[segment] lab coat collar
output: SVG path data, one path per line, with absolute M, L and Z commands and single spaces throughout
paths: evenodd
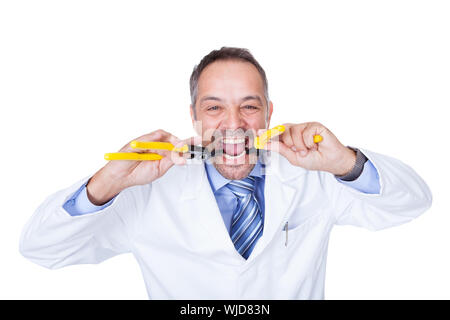
M 232 181 L 224 177 L 219 173 L 210 160 L 206 160 L 204 164 L 205 164 L 205 168 L 208 176 L 211 187 L 214 193 L 221 188 Z M 250 176 L 262 178 L 264 174 L 264 166 L 266 165 L 260 163 L 259 158 L 249 175 Z
M 252 169 L 251 175 L 260 176 L 274 175 L 283 183 L 287 182 L 300 176 L 305 174 L 307 170 L 290 164 L 287 159 L 278 153 L 269 151 L 264 151 L 259 158 L 256 166 Z M 205 168 L 204 161 L 197 159 L 188 159 L 186 165 L 187 173 L 185 178 L 183 191 L 181 195 L 181 200 L 186 199 L 194 198 L 198 195 L 201 185 L 200 183 L 194 183 L 194 181 L 199 182 L 209 182 Z M 219 174 L 218 175 L 223 178 L 218 183 L 214 184 L 213 192 L 228 182 L 228 180 Z

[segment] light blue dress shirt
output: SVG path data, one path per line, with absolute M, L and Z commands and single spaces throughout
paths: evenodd
M 215 196 L 219 209 L 228 232 L 230 232 L 231 218 L 237 204 L 237 199 L 225 185 L 230 181 L 222 176 L 214 167 L 208 159 L 205 163 L 205 167 L 210 185 Z M 356 180 L 350 181 L 344 181 L 336 178 L 339 182 L 351 187 L 361 192 L 371 194 L 379 193 L 380 188 L 378 172 L 371 162 L 367 159 L 361 174 Z M 91 203 L 87 196 L 86 187 L 87 181 L 73 195 L 63 206 L 68 213 L 73 216 L 81 215 L 95 212 L 109 206 L 115 198 L 115 197 L 105 204 L 101 206 L 97 206 Z M 258 161 L 249 175 L 256 177 L 256 182 L 255 195 L 260 205 L 264 223 L 264 209 L 265 205 L 264 200 L 265 166 Z
M 229 234 L 232 221 L 232 216 L 237 205 L 237 198 L 225 185 L 232 180 L 227 179 L 220 174 L 208 159 L 205 163 L 205 167 L 209 181 L 225 225 Z M 255 195 L 260 206 L 262 217 L 263 218 L 262 223 L 264 223 L 264 217 L 265 207 L 264 196 L 265 174 L 265 166 L 258 161 L 248 176 L 254 176 L 256 181 L 255 188 Z

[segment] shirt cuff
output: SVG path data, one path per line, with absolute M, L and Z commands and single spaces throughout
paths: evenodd
M 117 195 L 109 201 L 103 205 L 99 206 L 92 204 L 87 195 L 87 190 L 86 188 L 87 182 L 81 186 L 63 206 L 63 207 L 71 216 L 75 216 L 82 215 L 99 211 L 109 206 L 116 197 Z
M 369 194 L 379 194 L 380 190 L 379 176 L 378 172 L 370 160 L 367 160 L 364 165 L 363 170 L 359 177 L 357 179 L 350 181 L 346 181 L 336 178 L 339 182 L 355 189 L 361 192 Z
M 350 172 L 344 175 L 338 176 L 340 175 L 335 175 L 335 177 L 343 181 L 352 181 L 357 179 L 361 174 L 363 170 L 364 166 L 364 165 L 368 159 L 367 158 L 359 149 L 348 146 L 347 147 L 352 150 L 356 153 L 356 155 L 355 164 Z

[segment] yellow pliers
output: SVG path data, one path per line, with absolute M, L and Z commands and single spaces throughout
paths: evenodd
M 197 157 L 204 159 L 214 156 L 214 151 L 208 152 L 205 147 L 184 144 L 182 147 L 176 148 L 173 144 L 166 142 L 143 142 L 134 140 L 129 145 L 134 149 L 161 150 L 165 150 L 182 153 L 190 153 L 191 158 Z M 104 156 L 105 160 L 135 160 L 139 161 L 148 160 L 159 160 L 163 158 L 162 155 L 155 153 L 141 153 L 120 152 L 116 153 L 106 153 Z M 267 142 L 274 137 L 280 135 L 285 131 L 285 127 L 282 124 L 266 131 L 261 135 L 254 138 L 253 149 L 263 149 Z M 322 137 L 319 134 L 313 137 L 315 143 L 322 141 Z

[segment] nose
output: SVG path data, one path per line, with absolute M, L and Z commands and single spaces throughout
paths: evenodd
M 239 108 L 230 108 L 227 112 L 226 116 L 222 123 L 222 128 L 232 130 L 236 130 L 236 129 L 245 127 L 245 121 L 240 112 Z

